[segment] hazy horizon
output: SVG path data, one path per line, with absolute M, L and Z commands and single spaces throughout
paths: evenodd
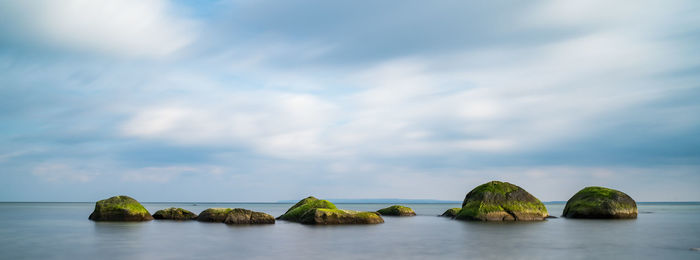
M 563 201 L 587 185 L 619 189 L 638 201 L 700 201 L 700 15 L 700 1 L 687 0 L 618 2 L 600 1 L 436 1 L 238 1 L 126 0 L 122 1 L 40 0 L 36 1 L 0 1 L 0 201 L 95 201 L 123 193 L 142 201 L 269 201 L 301 199 L 311 194 L 319 198 L 388 198 L 460 200 L 474 187 L 492 180 L 507 181 L 523 188 L 543 201 Z

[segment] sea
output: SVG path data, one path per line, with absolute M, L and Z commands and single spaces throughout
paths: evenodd
M 700 222 L 700 203 L 638 203 L 639 217 L 633 220 L 588 220 L 557 218 L 539 222 L 496 223 L 461 221 L 438 216 L 451 207 L 459 207 L 459 203 L 403 204 L 414 209 L 417 217 L 384 217 L 386 223 L 374 225 L 352 225 L 316 226 L 280 221 L 273 225 L 246 225 L 240 226 L 192 221 L 157 220 L 145 222 L 94 222 L 87 219 L 94 207 L 94 203 L 8 203 L 0 203 L 0 259 L 276 259 L 518 259 L 700 259 Z M 181 207 L 196 213 L 212 207 L 244 208 L 280 216 L 290 207 L 292 203 L 141 203 L 151 212 L 170 207 Z M 375 211 L 391 204 L 367 204 L 337 203 L 338 208 L 367 211 Z M 560 216 L 564 203 L 545 203 L 550 215 Z

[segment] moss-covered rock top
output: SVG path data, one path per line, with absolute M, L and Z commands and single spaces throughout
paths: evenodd
M 234 209 L 228 208 L 210 208 L 201 212 L 197 218 L 197 221 L 208 222 L 224 222 L 226 218 L 228 213 Z
M 295 221 L 299 220 L 302 215 L 308 211 L 312 209 L 322 208 L 325 209 L 337 209 L 335 205 L 327 200 L 320 200 L 312 196 L 310 196 L 300 201 L 294 205 L 284 214 L 277 218 L 283 220 Z
M 544 220 L 548 215 L 546 208 L 541 201 L 520 187 L 510 183 L 497 181 L 492 181 L 476 187 L 466 195 L 461 208 L 454 218 L 465 220 L 496 221 L 527 221 Z
M 99 221 L 143 221 L 152 220 L 153 218 L 149 212 L 136 200 L 128 196 L 120 195 L 96 202 L 95 209 L 89 217 L 90 220 Z
M 461 209 L 462 208 L 452 208 L 447 210 L 440 216 L 447 217 L 454 218 L 457 214 Z
M 275 218 L 267 213 L 257 212 L 245 209 L 239 208 L 235 208 L 228 212 L 226 217 L 223 223 L 230 224 L 275 224 Z
M 181 220 L 193 220 L 195 219 L 199 216 L 187 210 L 180 208 L 171 207 L 171 208 L 155 211 L 157 212 L 152 215 L 156 219 L 160 219 Z
M 377 212 L 382 215 L 391 216 L 415 216 L 416 214 L 411 208 L 399 205 L 394 205 L 389 207 L 378 210 Z
M 563 212 L 563 216 L 569 218 L 636 218 L 638 213 L 636 203 L 630 196 L 620 191 L 602 187 L 586 187 L 578 192 L 568 200 Z
M 316 208 L 308 211 L 301 216 L 298 222 L 303 224 L 324 225 L 347 224 L 379 224 L 385 222 L 377 212 L 369 212 L 335 209 Z

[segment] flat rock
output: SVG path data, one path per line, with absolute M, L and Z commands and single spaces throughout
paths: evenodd
M 230 224 L 275 224 L 275 218 L 267 213 L 257 212 L 245 209 L 240 208 L 236 208 L 229 211 L 223 223 Z
M 377 213 L 387 216 L 415 216 L 416 214 L 411 208 L 399 205 L 394 205 L 389 207 L 378 210 Z
M 153 219 L 157 219 L 180 220 L 193 220 L 195 219 L 199 216 L 187 210 L 181 208 L 177 208 L 171 207 L 171 208 L 155 211 L 157 212 L 153 214 Z

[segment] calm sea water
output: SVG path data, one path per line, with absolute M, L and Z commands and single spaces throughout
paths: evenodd
M 639 206 L 640 216 L 635 220 L 577 220 L 558 218 L 536 223 L 489 223 L 456 221 L 435 216 L 459 204 L 406 204 L 417 212 L 417 217 L 385 217 L 385 223 L 377 225 L 335 226 L 310 226 L 281 221 L 274 225 L 248 226 L 233 226 L 217 223 L 154 221 L 138 223 L 92 222 L 87 219 L 95 203 L 0 203 L 0 259 L 335 259 L 419 259 L 442 258 L 465 259 L 700 259 L 700 252 L 689 249 L 700 247 L 700 203 L 672 204 L 643 204 Z M 292 204 L 242 204 L 143 203 L 150 212 L 173 206 L 185 208 L 197 213 L 209 207 L 237 207 L 266 212 L 276 216 L 282 214 Z M 377 210 L 389 204 L 337 204 L 340 208 L 358 210 Z M 551 215 L 561 215 L 564 204 L 546 204 Z

